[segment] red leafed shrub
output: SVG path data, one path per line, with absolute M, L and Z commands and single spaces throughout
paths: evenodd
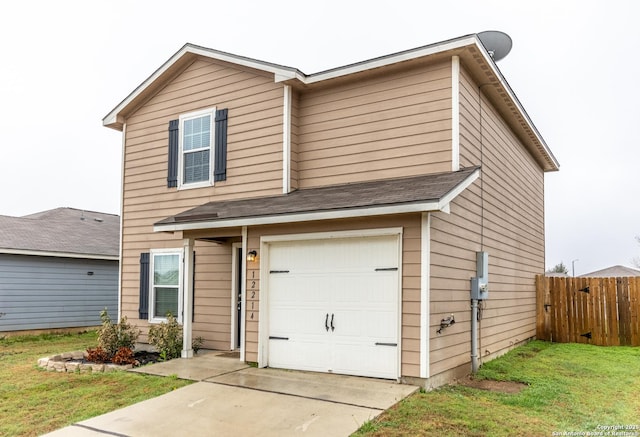
M 87 361 L 98 363 L 104 363 L 110 360 L 109 354 L 101 347 L 97 347 L 95 348 L 91 348 L 87 349 Z
M 135 363 L 134 353 L 132 349 L 127 347 L 120 347 L 114 356 L 112 360 L 113 363 L 118 365 L 133 364 Z

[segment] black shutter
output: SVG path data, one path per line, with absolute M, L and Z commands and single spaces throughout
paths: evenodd
M 171 120 L 169 123 L 169 131 L 168 154 L 168 168 L 167 187 L 170 188 L 177 187 L 178 183 L 178 163 L 179 141 L 179 120 Z
M 142 320 L 148 320 L 149 296 L 149 281 L 150 275 L 149 270 L 150 262 L 149 264 L 150 257 L 150 253 L 141 253 L 140 258 L 140 279 L 139 302 L 139 318 Z
M 195 277 L 196 253 L 194 250 L 193 255 L 193 264 L 192 271 L 193 269 L 192 282 L 192 323 L 195 319 L 195 283 L 196 285 Z
M 227 119 L 228 109 L 220 109 L 216 111 L 215 122 L 215 152 L 214 156 L 215 160 L 214 167 L 214 181 L 222 181 L 226 180 L 227 143 Z

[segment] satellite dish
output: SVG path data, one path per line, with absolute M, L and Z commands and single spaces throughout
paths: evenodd
M 493 60 L 497 62 L 507 56 L 511 50 L 512 46 L 512 40 L 510 36 L 503 32 L 499 31 L 484 31 L 477 34 L 477 36 Z

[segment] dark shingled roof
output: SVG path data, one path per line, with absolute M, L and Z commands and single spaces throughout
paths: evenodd
M 410 177 L 296 190 L 288 194 L 236 200 L 210 202 L 167 218 L 155 224 L 158 225 L 169 225 L 203 221 L 222 221 L 283 215 L 325 212 L 341 210 L 356 210 L 362 208 L 393 206 L 439 201 L 474 173 L 480 167 L 471 167 L 459 171 Z
M 57 208 L 52 210 L 45 211 L 21 217 L 0 216 L 0 253 L 14 251 L 52 252 L 65 254 L 84 255 L 89 255 L 93 257 L 119 257 L 119 243 L 120 219 L 118 215 L 86 211 L 70 208 Z

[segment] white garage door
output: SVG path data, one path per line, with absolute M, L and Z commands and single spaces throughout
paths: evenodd
M 274 367 L 386 378 L 398 378 L 399 238 L 394 236 L 316 240 L 271 243 L 269 250 L 269 341 L 268 366 Z

